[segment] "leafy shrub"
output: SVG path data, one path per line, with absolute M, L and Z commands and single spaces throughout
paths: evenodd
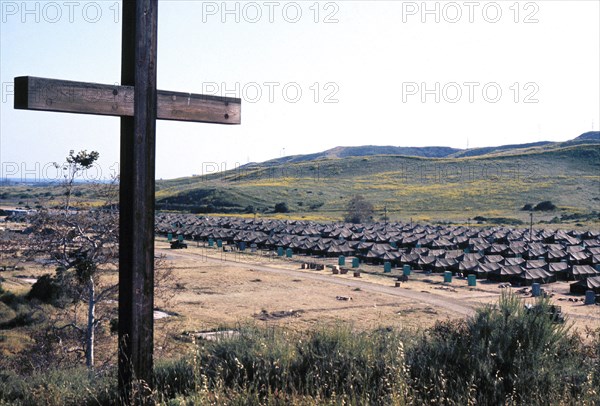
M 194 367 L 191 361 L 184 358 L 176 361 L 162 362 L 158 363 L 155 369 L 155 380 L 156 390 L 165 398 L 172 398 L 178 395 L 188 395 L 192 393 L 195 388 L 196 380 Z
M 112 374 L 94 374 L 84 368 L 74 369 L 53 369 L 35 372 L 27 376 L 22 376 L 10 371 L 0 371 L 0 404 L 21 405 L 42 405 L 55 406 L 62 405 L 106 405 L 117 404 L 116 389 L 116 376 Z
M 3 291 L 5 292 L 0 292 L 0 302 L 4 303 L 7 305 L 12 306 L 18 301 L 18 297 L 12 292 L 8 291 Z
M 281 202 L 274 205 L 274 212 L 277 213 L 288 213 L 289 211 L 289 209 L 287 203 L 283 202 Z
M 412 379 L 410 383 L 422 403 L 430 403 L 438 399 L 449 399 L 448 403 L 505 404 L 547 404 L 559 401 L 566 391 L 574 402 L 582 395 L 587 370 L 585 355 L 578 337 L 567 334 L 568 330 L 564 325 L 554 323 L 548 315 L 550 305 L 545 299 L 538 303 L 540 311 L 528 312 L 516 296 L 504 295 L 497 306 L 489 306 L 479 310 L 475 316 L 464 321 L 438 323 L 427 336 L 423 336 L 416 346 L 407 352 L 407 356 Z
M 556 209 L 556 206 L 550 201 L 544 201 L 539 203 L 532 209 L 535 211 L 551 211 Z
M 54 278 L 49 274 L 47 274 L 40 277 L 32 286 L 31 290 L 27 295 L 27 299 L 30 300 L 36 299 L 44 303 L 48 303 L 48 304 L 56 302 L 62 295 L 62 289 L 60 283 Z
M 364 196 L 360 195 L 354 195 L 348 202 L 345 210 L 344 221 L 355 224 L 367 222 L 373 220 L 374 209 L 373 205 L 370 201 L 366 200 Z
M 31 309 L 25 308 L 17 311 L 15 316 L 11 319 L 0 323 L 0 329 L 12 329 L 18 327 L 28 326 L 33 324 L 39 321 L 34 312 Z
M 313 203 L 309 206 L 310 210 L 316 210 L 323 206 L 324 204 L 324 202 L 317 202 Z
M 282 330 L 249 328 L 242 329 L 237 337 L 208 344 L 200 352 L 200 374 L 207 378 L 204 383 L 209 391 L 213 391 L 221 385 L 257 398 L 260 403 L 274 394 L 281 394 L 287 401 L 293 396 L 312 399 L 344 399 L 347 404 L 394 404 L 404 395 L 403 347 L 398 334 L 387 330 L 358 334 L 345 327 L 313 331 L 299 336 L 292 336 Z

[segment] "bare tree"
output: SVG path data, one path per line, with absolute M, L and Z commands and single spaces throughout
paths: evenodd
M 112 324 L 117 319 L 118 279 L 118 247 L 119 237 L 118 187 L 116 178 L 108 183 L 78 185 L 75 181 L 80 174 L 94 165 L 99 156 L 97 152 L 82 151 L 76 154 L 71 150 L 63 167 L 64 179 L 61 186 L 64 190 L 64 200 L 53 207 L 44 207 L 33 216 L 29 229 L 29 257 L 44 258 L 47 264 L 55 267 L 56 271 L 51 282 L 60 289 L 61 295 L 68 300 L 62 313 L 53 318 L 50 330 L 40 335 L 41 340 L 49 341 L 66 354 L 83 354 L 87 367 L 94 368 L 98 325 L 109 320 Z M 167 303 L 173 291 L 169 287 L 174 281 L 171 268 L 163 256 L 155 258 L 155 289 L 158 298 Z M 94 207 L 89 207 L 89 197 L 76 202 L 76 187 L 85 187 L 88 192 L 93 190 L 96 201 Z M 80 317 L 82 304 L 86 305 L 85 317 Z M 63 300 L 55 304 L 65 304 Z
M 76 178 L 85 170 L 91 168 L 99 157 L 97 152 L 80 151 L 77 155 L 71 150 L 66 163 L 63 167 L 64 179 L 62 186 L 65 190 L 63 203 L 56 208 L 43 208 L 33 218 L 29 229 L 30 241 L 29 256 L 46 258 L 47 263 L 56 266 L 55 280 L 59 283 L 63 293 L 77 303 L 87 303 L 87 315 L 85 324 L 80 324 L 77 317 L 78 305 L 74 306 L 72 321 L 56 328 L 70 329 L 84 338 L 82 345 L 87 367 L 93 368 L 96 329 L 101 322 L 112 313 L 108 310 L 98 314 L 97 309 L 99 304 L 115 300 L 118 292 L 118 285 L 115 277 L 118 264 L 118 213 L 115 202 L 118 193 L 115 180 L 108 184 L 86 185 L 87 188 L 94 187 L 99 196 L 103 197 L 103 202 L 99 207 L 82 209 L 73 205 L 73 194 Z

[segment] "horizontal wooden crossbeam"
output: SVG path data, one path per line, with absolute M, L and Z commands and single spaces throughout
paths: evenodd
M 130 86 L 109 85 L 34 77 L 30 76 L 15 77 L 14 84 L 14 109 L 20 109 L 116 116 L 133 116 L 134 108 L 134 88 Z M 241 124 L 241 99 L 235 98 L 158 90 L 157 99 L 157 119 L 225 124 Z

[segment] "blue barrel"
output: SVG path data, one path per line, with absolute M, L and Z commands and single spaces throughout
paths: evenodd
M 242 241 L 241 241 L 238 243 L 238 247 L 240 251 L 245 251 L 246 247 L 246 242 Z
M 591 290 L 587 290 L 585 296 L 585 305 L 591 305 L 595 304 L 595 292 Z
M 209 247 L 214 247 L 214 240 L 211 238 L 210 237 L 208 241 Z
M 345 256 L 341 255 L 340 257 L 339 255 L 338 261 L 338 265 L 340 266 L 344 266 L 345 264 Z
M 286 257 L 288 258 L 292 258 L 293 252 L 291 248 L 287 248 L 286 253 Z
M 171 242 L 173 238 L 173 237 L 172 233 L 168 233 L 167 238 L 168 238 L 168 242 Z
M 445 271 L 444 274 L 444 282 L 447 283 L 451 283 L 452 281 L 452 272 L 450 271 Z
M 356 257 L 352 259 L 352 268 L 358 268 L 359 266 L 359 258 L 356 258 Z
M 384 272 L 386 273 L 390 273 L 391 271 L 391 263 L 387 261 L 385 262 L 384 263 Z
M 411 268 L 410 265 L 405 264 L 404 266 L 403 264 L 403 275 L 408 276 L 410 276 L 411 272 Z
M 217 242 L 217 247 L 221 248 L 223 244 L 222 240 L 220 239 L 218 239 Z
M 282 247 L 278 247 L 277 250 L 277 255 L 281 257 L 282 256 L 284 255 L 284 248 Z
M 472 274 L 471 274 L 467 276 L 468 282 L 468 286 L 476 286 L 476 275 Z
M 539 297 L 541 294 L 541 285 L 538 283 L 533 283 L 532 286 L 532 295 L 535 297 Z

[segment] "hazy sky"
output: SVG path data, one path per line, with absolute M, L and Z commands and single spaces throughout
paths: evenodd
M 567 140 L 600 125 L 600 1 L 561 1 L 436 2 L 384 1 L 259 1 L 255 2 L 163 1 L 159 3 L 158 85 L 159 89 L 242 97 L 242 126 L 232 126 L 158 121 L 157 131 L 157 178 L 169 178 L 206 173 L 217 167 L 230 170 L 237 165 L 289 155 L 315 152 L 341 145 L 449 146 L 460 148 L 549 140 Z M 0 142 L 1 177 L 55 177 L 49 162 L 63 160 L 70 149 L 99 150 L 102 177 L 118 169 L 119 125 L 118 118 L 13 110 L 12 78 L 24 75 L 112 84 L 120 81 L 121 2 L 117 1 L 58 1 L 26 2 L 1 0 L 0 79 L 2 83 Z

